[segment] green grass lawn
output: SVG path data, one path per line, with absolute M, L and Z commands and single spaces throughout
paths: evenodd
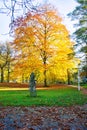
M 87 89 L 87 83 L 85 84 L 81 84 L 81 85 L 83 88 Z
M 47 90 L 37 90 L 37 97 L 30 97 L 29 95 L 29 91 L 25 90 L 17 90 L 11 91 L 13 90 L 7 91 L 0 91 L 0 106 L 70 106 L 78 104 L 76 105 L 82 105 L 87 103 L 87 95 L 83 95 L 81 91 L 80 93 L 77 89 L 73 88 L 66 88 L 64 89 L 55 89 L 51 90 L 53 89 Z

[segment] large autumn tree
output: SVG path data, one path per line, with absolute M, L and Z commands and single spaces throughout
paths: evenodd
M 67 69 L 74 66 L 74 63 L 72 62 L 72 58 L 69 58 L 69 55 L 73 53 L 73 43 L 70 41 L 69 34 L 66 28 L 62 23 L 62 20 L 57 11 L 49 4 L 40 7 L 37 12 L 33 13 L 26 13 L 28 14 L 24 17 L 21 17 L 15 20 L 14 25 L 14 40 L 13 45 L 17 52 L 17 56 L 18 60 L 16 70 L 19 65 L 20 65 L 20 72 L 23 73 L 28 73 L 32 71 L 39 70 L 40 74 L 41 73 L 43 72 L 44 84 L 44 86 L 47 86 L 47 73 L 51 73 L 49 72 L 53 71 L 54 75 L 58 76 L 58 69 L 62 74 L 64 70 L 66 74 L 67 73 Z

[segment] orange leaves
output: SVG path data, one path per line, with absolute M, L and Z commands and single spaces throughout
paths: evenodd
M 69 36 L 69 34 L 65 26 L 61 23 L 62 19 L 58 14 L 57 12 L 52 6 L 48 5 L 43 5 L 45 6 L 41 6 L 38 10 L 39 11 L 32 14 L 28 13 L 27 14 L 24 18 L 22 17 L 16 20 L 15 31 L 14 43 L 14 47 L 19 55 L 19 60 L 21 71 L 25 72 L 26 73 L 30 72 L 33 70 L 37 70 L 41 73 L 44 68 L 45 68 L 47 72 L 53 71 L 54 75 L 58 75 L 59 73 L 58 74 L 59 69 L 62 75 L 63 74 L 63 70 L 66 74 L 66 70 L 69 66 L 72 67 L 72 64 L 69 63 L 73 60 L 71 60 L 69 61 L 68 55 L 72 53 L 73 53 L 73 44 L 70 39 Z M 48 78 L 50 76 L 49 74 Z M 56 70 L 57 68 L 57 72 Z

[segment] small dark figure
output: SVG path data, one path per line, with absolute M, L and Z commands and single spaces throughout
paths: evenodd
M 32 72 L 30 76 L 30 84 L 29 82 L 30 90 L 30 96 L 35 97 L 37 96 L 36 91 L 36 85 L 35 74 Z

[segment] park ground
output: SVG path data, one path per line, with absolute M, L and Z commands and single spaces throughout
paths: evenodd
M 15 86 L 16 84 L 15 88 L 11 86 L 7 85 L 7 87 L 2 86 L 1 85 L 0 98 L 0 130 L 87 130 L 87 89 L 83 89 L 82 87 L 80 93 L 75 87 L 64 85 L 51 86 L 51 87 L 43 89 L 39 86 L 37 89 L 38 93 L 37 92 L 38 96 L 33 98 L 29 97 L 29 92 L 27 87 L 26 89 L 26 85 L 21 86 L 21 90 L 17 90 L 19 89 L 16 83 Z M 4 91 L 3 92 L 3 87 L 4 87 Z

